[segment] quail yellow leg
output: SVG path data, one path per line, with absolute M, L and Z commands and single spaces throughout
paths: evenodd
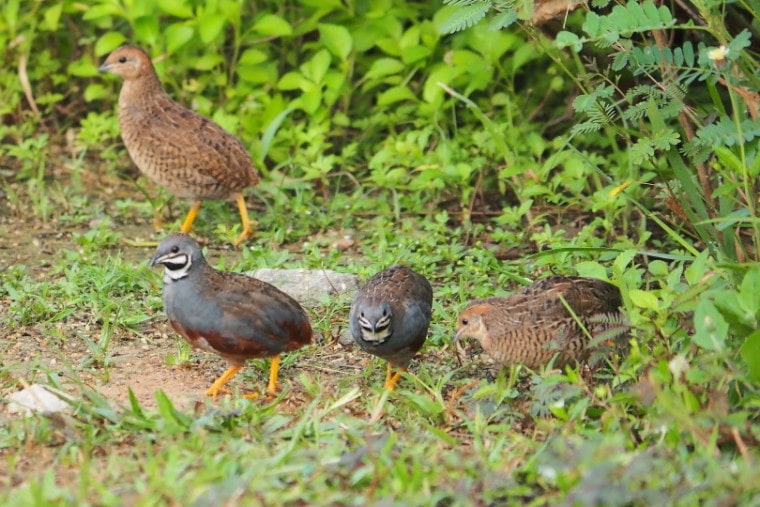
M 390 390 L 394 390 L 397 382 L 400 379 L 402 371 L 406 370 L 402 369 L 394 374 L 393 374 L 392 370 L 392 366 L 389 361 L 387 364 L 387 371 L 386 378 L 384 386 L 384 389 Z
M 206 395 L 210 396 L 215 398 L 220 392 L 230 392 L 222 387 L 243 368 L 240 366 L 232 366 L 222 374 L 205 392 Z
M 163 231 L 163 226 L 161 212 L 163 206 L 160 207 L 154 210 L 152 220 L 152 225 L 155 231 Z
M 271 395 L 276 394 L 277 388 L 277 381 L 278 377 L 280 360 L 280 356 L 279 355 L 272 358 L 270 369 L 270 374 L 269 381 L 267 387 L 267 393 Z
M 201 202 L 199 201 L 193 203 L 184 221 L 181 226 L 180 231 L 183 233 L 189 233 L 192 228 L 194 221 L 197 216 L 201 206 Z
M 238 246 L 252 235 L 254 222 L 249 218 L 245 199 L 242 193 L 238 193 L 234 196 L 237 204 L 241 219 L 242 231 L 238 237 L 234 240 L 233 245 Z

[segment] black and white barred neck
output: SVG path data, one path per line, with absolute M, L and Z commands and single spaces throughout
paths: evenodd
M 358 321 L 360 326 L 362 339 L 367 342 L 377 344 L 385 342 L 391 334 L 392 330 L 391 326 L 392 320 L 392 314 L 390 305 L 385 302 L 378 304 L 359 302 L 358 307 L 354 310 L 358 312 Z
M 189 252 L 177 246 L 173 246 L 169 252 L 153 259 L 151 265 L 163 264 L 165 268 L 164 283 L 171 283 L 187 277 L 192 265 L 192 252 Z

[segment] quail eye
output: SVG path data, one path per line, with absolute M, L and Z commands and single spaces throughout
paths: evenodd
M 463 325 L 467 325 L 469 322 L 467 318 L 465 318 L 461 319 L 462 326 Z
M 387 316 L 387 312 L 388 313 L 386 309 L 384 309 L 383 312 L 383 317 Z
M 175 245 L 171 249 L 171 253 L 178 253 L 179 251 L 179 247 Z
M 126 63 L 127 60 L 125 56 L 122 56 L 118 58 L 118 62 L 124 64 L 122 63 Z

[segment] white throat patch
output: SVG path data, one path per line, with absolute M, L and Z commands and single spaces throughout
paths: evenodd
M 192 263 L 191 257 L 185 254 L 178 254 L 175 256 L 167 259 L 162 263 L 165 265 L 164 282 L 168 284 L 181 279 L 187 276 Z

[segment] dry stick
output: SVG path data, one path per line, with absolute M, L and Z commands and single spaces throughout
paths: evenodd
M 18 76 L 21 83 L 24 94 L 31 108 L 35 114 L 39 115 L 40 113 L 35 101 L 29 79 L 27 72 L 27 54 L 23 52 L 19 54 L 18 65 Z
M 704 197 L 711 210 L 713 209 L 712 196 L 712 190 L 710 182 L 710 171 L 704 163 L 696 163 L 698 178 L 703 191 Z M 686 136 L 686 139 L 690 142 L 694 139 L 695 135 L 693 127 L 684 111 L 678 113 L 678 120 Z M 659 49 L 667 48 L 668 46 L 663 30 L 652 30 L 652 34 Z M 665 62 L 661 62 L 661 67 L 663 72 L 663 76 L 672 81 L 673 69 L 667 66 Z
M 718 82 L 722 84 L 727 88 L 731 88 L 739 95 L 740 95 L 745 102 L 749 114 L 752 119 L 757 119 L 760 115 L 760 94 L 744 86 L 734 85 L 728 84 L 724 78 L 719 78 Z
M 743 440 L 736 426 L 731 427 L 731 434 L 737 447 L 745 462 L 745 463 L 750 464 L 751 462 L 751 458 L 748 452 L 746 445 Z

